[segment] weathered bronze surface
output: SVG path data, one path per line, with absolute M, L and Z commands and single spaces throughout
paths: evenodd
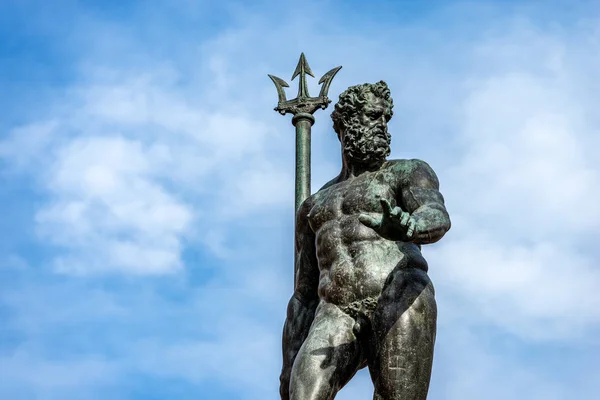
M 342 168 L 340 174 L 300 203 L 296 217 L 296 240 L 295 291 L 289 303 L 283 334 L 283 366 L 280 378 L 280 393 L 283 400 L 331 400 L 359 369 L 368 366 L 374 386 L 375 400 L 426 400 L 430 380 L 436 330 L 436 305 L 433 286 L 427 274 L 428 266 L 421 253 L 421 245 L 438 242 L 451 227 L 436 175 L 427 163 L 419 160 L 389 160 L 391 137 L 386 126 L 392 116 L 393 102 L 386 82 L 353 86 L 342 93 L 332 115 L 333 125 L 342 146 Z

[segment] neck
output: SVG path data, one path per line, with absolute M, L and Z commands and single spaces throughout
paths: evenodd
M 343 153 L 342 158 L 342 170 L 340 174 L 341 180 L 344 180 L 360 176 L 364 173 L 379 170 L 381 166 L 386 160 L 383 160 L 369 164 L 357 163 L 347 159 L 347 158 Z

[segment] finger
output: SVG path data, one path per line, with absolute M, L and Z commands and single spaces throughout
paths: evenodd
M 415 231 L 415 221 L 412 219 L 410 219 L 407 232 L 407 237 L 411 240 L 413 236 Z
M 404 212 L 405 212 L 403 208 L 402 209 L 401 204 L 397 203 L 395 208 L 399 209 L 401 213 Z
M 391 206 L 387 199 L 381 199 L 380 202 L 382 206 L 384 213 L 385 214 L 390 215 L 391 213 Z
M 408 223 L 410 218 L 410 214 L 405 212 L 402 212 L 400 219 L 401 225 L 406 226 L 407 226 Z
M 369 227 L 374 229 L 378 228 L 381 224 L 381 220 L 367 215 L 363 214 L 359 215 L 359 221 L 365 225 Z

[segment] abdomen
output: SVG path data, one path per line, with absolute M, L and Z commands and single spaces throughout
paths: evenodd
M 417 246 L 411 243 L 393 242 L 382 238 L 373 230 L 360 223 L 357 217 L 348 216 L 325 224 L 317 231 L 316 243 L 320 272 L 319 293 L 320 297 L 335 304 L 346 304 L 369 297 L 378 298 L 387 282 L 396 270 L 409 267 L 416 267 L 426 270 L 427 266 Z

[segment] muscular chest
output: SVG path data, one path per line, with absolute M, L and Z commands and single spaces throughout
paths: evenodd
M 309 222 L 313 231 L 317 232 L 322 225 L 328 222 L 347 216 L 358 215 L 362 213 L 381 212 L 382 210 L 380 199 L 387 199 L 393 206 L 397 205 L 393 189 L 383 174 L 371 173 L 373 174 L 365 174 L 351 180 L 341 182 L 319 192 L 316 196 L 314 205 L 309 214 Z

